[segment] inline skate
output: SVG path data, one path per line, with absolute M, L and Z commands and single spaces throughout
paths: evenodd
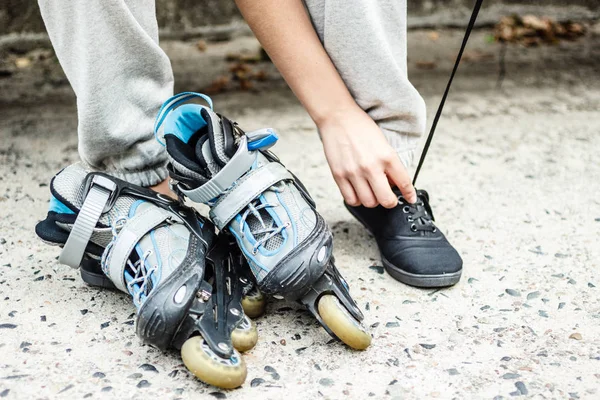
M 161 108 L 155 124 L 155 133 L 158 141 L 166 146 L 169 159 L 169 171 L 172 189 L 183 199 L 206 204 L 210 207 L 209 217 L 220 231 L 228 231 L 233 235 L 256 280 L 259 290 L 267 294 L 278 294 L 304 304 L 328 332 L 353 348 L 362 350 L 369 346 L 371 337 L 361 323 L 363 315 L 350 295 L 348 286 L 335 266 L 332 254 L 332 235 L 322 217 L 316 211 L 315 204 L 302 183 L 268 150 L 279 139 L 273 129 L 263 129 L 245 133 L 236 123 L 212 111 L 212 100 L 203 94 L 187 92 L 172 97 Z M 210 107 L 197 104 L 183 104 L 197 97 L 204 99 Z
M 180 349 L 182 358 L 187 368 L 202 381 L 223 388 L 234 388 L 240 386 L 246 378 L 246 366 L 239 352 L 251 349 L 257 342 L 256 326 L 242 311 L 242 297 L 249 283 L 242 280 L 241 264 L 235 260 L 231 251 L 231 239 L 226 235 L 215 236 L 213 225 L 198 215 L 196 211 L 166 196 L 101 173 L 86 171 L 80 164 L 74 164 L 59 172 L 53 179 L 50 186 L 52 195 L 47 218 L 36 225 L 36 232 L 45 242 L 63 247 L 59 262 L 76 268 L 81 267 L 82 279 L 93 285 L 118 289 L 130 295 L 136 308 L 136 332 L 142 341 L 163 350 L 171 348 Z

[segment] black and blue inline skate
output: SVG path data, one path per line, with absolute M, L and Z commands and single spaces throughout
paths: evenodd
M 171 348 L 180 349 L 183 362 L 192 373 L 205 382 L 222 388 L 234 388 L 240 386 L 246 378 L 246 366 L 239 352 L 251 349 L 257 342 L 257 332 L 254 324 L 243 312 L 242 299 L 245 293 L 250 295 L 254 313 L 260 312 L 260 300 L 252 290 L 252 282 L 243 270 L 232 237 L 224 234 L 216 237 L 213 225 L 198 215 L 196 211 L 166 196 L 100 173 L 88 172 L 78 163 L 64 169 L 54 177 L 50 186 L 52 196 L 47 217 L 36 226 L 36 232 L 45 242 L 63 247 L 59 262 L 76 268 L 81 267 L 82 279 L 93 285 L 117 289 L 130 295 L 137 310 L 136 332 L 144 342 L 164 350 Z
M 246 133 L 235 123 L 213 111 L 211 99 L 201 94 L 187 92 L 174 96 L 164 104 L 157 118 L 155 129 L 157 140 L 165 145 L 169 158 L 169 170 L 172 188 L 182 199 L 187 198 L 193 202 L 207 204 L 210 208 L 209 217 L 218 229 L 232 234 L 249 265 L 261 291 L 267 294 L 277 294 L 304 304 L 330 334 L 353 348 L 362 350 L 370 345 L 371 337 L 362 324 L 363 315 L 350 295 L 348 286 L 334 265 L 332 235 L 323 218 L 317 213 L 314 202 L 303 185 L 269 150 L 279 138 L 271 128 Z M 195 98 L 203 98 L 211 107 L 195 104 L 183 104 Z

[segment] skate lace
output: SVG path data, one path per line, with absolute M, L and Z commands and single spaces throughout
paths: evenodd
M 143 254 L 143 256 L 133 264 L 130 260 L 127 260 L 127 264 L 134 274 L 133 279 L 127 282 L 128 291 L 132 294 L 134 303 L 137 307 L 142 301 L 142 296 L 147 296 L 150 288 L 148 283 L 150 280 L 153 273 L 157 271 L 157 266 L 148 267 L 146 264 L 146 259 L 154 252 L 150 249 Z M 134 292 L 134 287 L 139 284 L 138 292 Z
M 106 247 L 102 255 L 101 262 L 101 266 L 104 273 L 108 276 L 108 266 L 107 261 L 116 240 L 119 232 L 126 222 L 127 222 L 128 218 L 124 216 L 120 216 L 113 221 L 109 221 L 109 223 L 111 228 L 112 238 Z
M 133 262 L 129 259 L 125 262 L 133 274 L 133 278 L 127 282 L 127 289 L 132 296 L 135 305 L 139 306 L 142 300 L 142 296 L 147 296 L 149 289 L 148 281 L 150 280 L 152 275 L 158 268 L 157 266 L 147 267 L 146 262 L 147 258 L 154 253 L 150 248 L 137 261 Z M 111 228 L 112 238 L 106 247 L 101 259 L 101 265 L 104 272 L 108 277 L 108 267 L 107 263 L 109 255 L 111 252 L 118 236 L 119 232 L 127 222 L 128 217 L 122 216 L 109 222 Z M 135 293 L 134 287 L 139 284 L 139 290 Z
M 245 237 L 244 228 L 245 224 L 247 226 L 254 237 L 257 238 L 252 250 L 253 254 L 257 254 L 259 246 L 263 246 L 271 239 L 282 232 L 288 225 L 287 223 L 282 226 L 276 226 L 274 219 L 271 219 L 271 223 L 267 225 L 264 220 L 259 211 L 263 209 L 278 207 L 278 204 L 270 203 L 261 203 L 259 199 L 257 199 L 248 204 L 248 205 L 240 220 L 239 227 L 242 239 Z M 247 223 L 247 218 L 251 215 L 253 216 L 258 220 L 261 225 L 261 227 L 253 231 Z M 274 186 L 269 189 L 278 192 L 280 190 Z
M 405 200 L 403 196 L 399 196 L 398 198 L 402 206 L 403 213 L 406 214 L 406 220 L 411 223 L 411 230 L 414 232 L 421 231 L 436 232 L 437 229 L 433 221 L 433 217 L 429 205 L 424 197 L 419 196 L 417 202 L 411 204 Z

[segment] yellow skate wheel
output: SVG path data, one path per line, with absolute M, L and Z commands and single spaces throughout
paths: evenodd
M 266 297 L 262 294 L 258 288 L 252 288 L 249 293 L 245 295 L 242 299 L 242 307 L 244 312 L 248 317 L 253 318 L 257 318 L 263 315 L 265 311 L 266 305 Z
M 258 340 L 258 336 L 257 329 L 255 324 L 249 317 L 245 315 L 238 326 L 233 330 L 231 337 L 232 342 L 235 349 L 242 353 L 251 349 L 255 346 Z
M 183 345 L 181 349 L 181 356 L 186 368 L 202 381 L 214 386 L 226 389 L 233 389 L 242 385 L 246 379 L 247 373 L 247 369 L 244 361 L 239 353 L 235 349 L 230 358 L 226 359 L 218 356 L 212 350 L 201 336 L 195 336 L 188 339 Z
M 326 326 L 344 343 L 354 349 L 359 350 L 364 350 L 371 344 L 371 336 L 366 330 L 363 325 L 352 316 L 340 302 L 336 296 L 332 295 L 323 295 L 318 302 L 318 312 Z

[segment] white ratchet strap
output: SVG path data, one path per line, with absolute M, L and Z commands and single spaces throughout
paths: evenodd
M 266 150 L 272 146 L 277 140 L 277 133 L 271 128 L 256 130 L 257 131 L 248 132 L 241 136 L 237 151 L 226 165 L 206 183 L 199 187 L 194 189 L 188 190 L 182 187 L 179 188 L 182 193 L 192 201 L 199 203 L 206 203 L 216 198 L 227 191 L 231 187 L 243 176 L 251 169 L 257 158 L 257 154 L 256 150 Z
M 248 150 L 247 145 L 248 140 L 246 136 L 242 136 L 239 148 L 229 162 L 209 181 L 203 185 L 197 188 L 189 190 L 180 187 L 181 192 L 192 201 L 199 203 L 206 203 L 222 194 L 250 169 L 257 157 L 256 153 Z
M 73 226 L 70 234 L 64 246 L 59 258 L 59 262 L 74 268 L 78 268 L 84 255 L 86 247 L 92 235 L 97 223 L 118 186 L 110 179 L 97 175 L 93 179 L 89 190 Z
M 164 222 L 173 219 L 180 221 L 170 212 L 157 207 L 150 207 L 130 218 L 120 231 L 111 249 L 110 254 L 105 266 L 105 272 L 118 289 L 127 292 L 126 286 L 124 280 L 124 272 L 127 262 L 137 243 L 149 232 Z
M 292 180 L 294 179 L 290 172 L 280 163 L 273 162 L 251 171 L 245 176 L 222 197 L 213 207 L 210 211 L 210 217 L 214 224 L 221 230 L 254 199 L 278 182 L 285 180 Z

